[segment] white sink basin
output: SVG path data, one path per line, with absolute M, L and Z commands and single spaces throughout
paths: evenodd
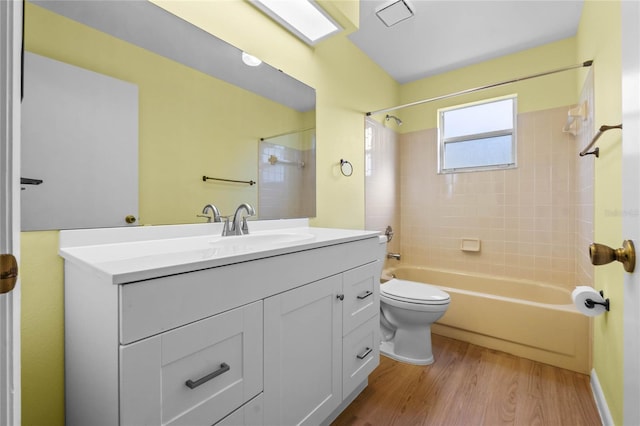
M 274 245 L 287 244 L 301 242 L 314 239 L 314 235 L 307 233 L 266 233 L 262 234 L 252 234 L 237 236 L 228 236 L 217 238 L 216 240 L 210 241 L 211 247 L 221 247 L 219 248 L 236 246 L 247 247 L 262 247 L 266 245 Z
M 267 250 L 271 248 L 280 248 L 290 245 L 295 245 L 316 238 L 313 234 L 301 232 L 266 232 L 237 236 L 216 236 L 183 238 L 135 242 L 119 244 L 109 244 L 67 249 L 67 253 L 73 254 L 79 249 L 87 261 L 98 263 L 127 261 L 140 262 L 144 259 L 174 263 L 189 262 Z
M 252 234 L 237 236 L 226 236 L 217 238 L 209 242 L 209 246 L 208 255 L 213 257 L 218 256 L 226 256 L 259 251 L 271 248 L 278 248 L 291 245 L 296 245 L 303 242 L 313 240 L 315 236 L 308 233 L 266 233 L 262 234 Z

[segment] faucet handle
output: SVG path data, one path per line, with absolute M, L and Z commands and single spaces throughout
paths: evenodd
M 210 209 L 211 213 L 212 211 L 212 217 L 208 218 L 210 223 L 212 218 L 214 222 L 219 222 L 221 221 L 221 217 L 220 212 L 216 206 L 212 204 L 208 204 L 204 206 L 202 213 L 206 215 Z M 208 217 L 210 216 L 206 216 L 204 217 Z M 198 216 L 201 217 L 203 216 Z
M 202 215 L 198 214 L 200 215 L 196 215 L 196 217 L 205 218 L 207 219 L 207 223 L 211 223 L 211 221 L 212 217 L 207 215 Z

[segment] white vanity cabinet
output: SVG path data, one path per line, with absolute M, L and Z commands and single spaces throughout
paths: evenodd
M 330 421 L 366 386 L 368 374 L 378 365 L 379 294 L 377 250 L 379 241 L 374 233 L 360 232 L 356 238 L 322 239 L 322 232 L 313 230 L 318 236 L 310 243 L 279 250 L 263 250 L 244 257 L 213 258 L 211 265 L 199 263 L 191 268 L 181 263 L 175 271 L 168 267 L 157 268 L 157 273 L 148 267 L 156 260 L 148 255 L 138 261 L 95 262 L 95 244 L 84 250 L 60 249 L 65 261 L 65 349 L 66 425 L 267 425 L 320 424 Z M 113 247 L 122 259 L 125 247 Z M 163 261 L 187 255 L 158 257 Z
M 379 363 L 379 276 L 379 265 L 376 261 L 266 299 L 264 303 L 265 315 L 265 425 L 316 425 L 328 418 L 368 376 Z

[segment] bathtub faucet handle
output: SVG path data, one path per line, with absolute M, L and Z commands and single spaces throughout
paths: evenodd
M 387 256 L 388 259 L 392 259 L 401 260 L 401 256 L 400 253 L 388 253 Z

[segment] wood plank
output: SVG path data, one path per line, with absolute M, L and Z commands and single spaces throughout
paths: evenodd
M 591 392 L 588 376 L 434 334 L 432 340 L 435 363 L 429 366 L 414 366 L 395 361 L 383 356 L 380 365 L 369 378 L 369 385 L 343 413 L 334 421 L 333 426 L 421 425 L 601 425 L 600 419 Z

